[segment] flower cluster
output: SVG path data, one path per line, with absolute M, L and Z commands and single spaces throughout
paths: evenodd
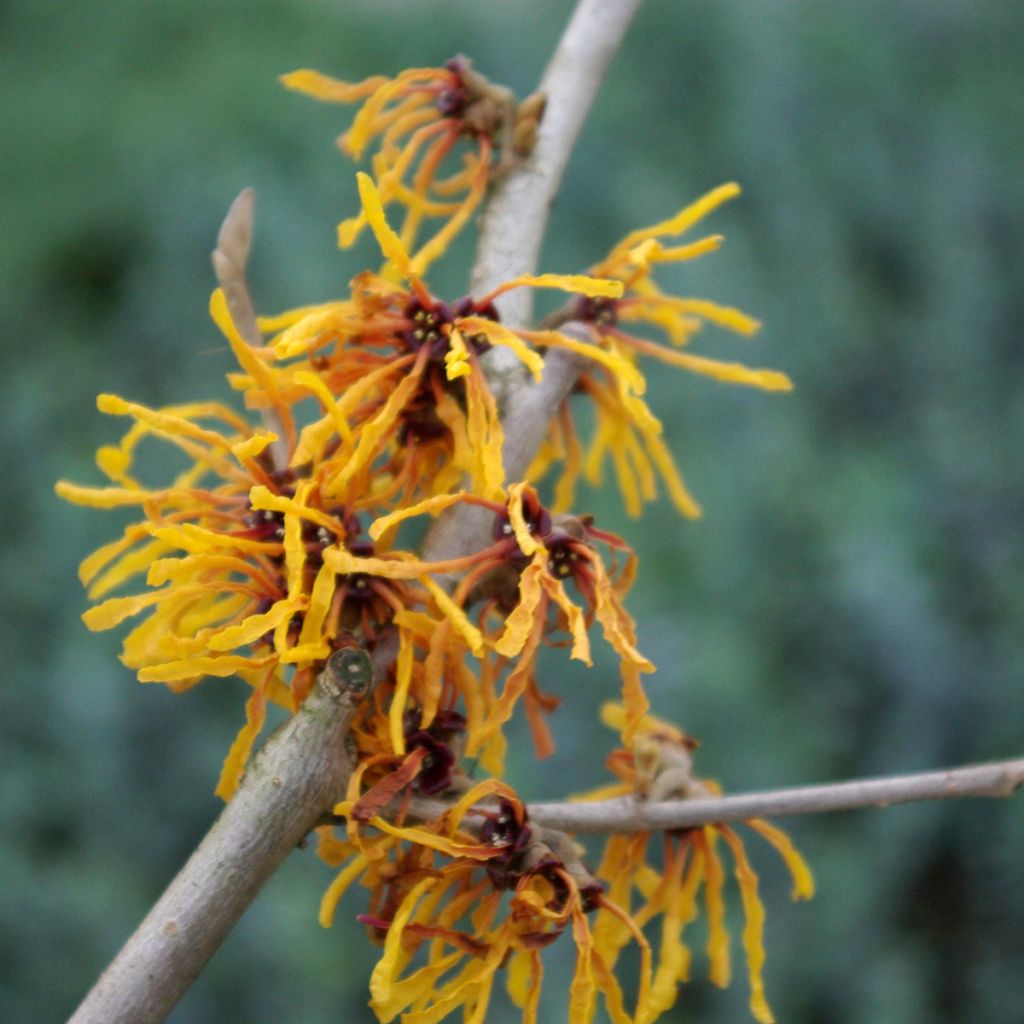
M 271 702 L 296 713 L 335 650 L 396 648 L 346 738 L 354 767 L 329 823 L 318 830 L 318 854 L 339 872 L 321 902 L 321 922 L 330 926 L 344 892 L 357 883 L 369 894 L 356 917 L 384 951 L 369 985 L 377 1018 L 427 1024 L 460 1009 L 466 1021 L 482 1021 L 499 976 L 527 1021 L 537 1021 L 545 947 L 566 934 L 577 950 L 569 1020 L 590 1021 L 599 995 L 614 1021 L 652 1022 L 672 1005 L 690 964 L 683 936 L 704 887 L 712 981 L 724 985 L 729 974 L 719 839 L 731 849 L 747 922 L 744 935 L 755 1019 L 771 1020 L 761 987 L 763 913 L 755 879 L 736 831 L 722 824 L 665 835 L 613 835 L 595 871 L 571 837 L 531 822 L 524 802 L 504 780 L 505 725 L 522 712 L 541 758 L 555 749 L 549 717 L 563 699 L 542 689 L 538 654 L 551 645 L 589 666 L 595 632 L 613 649 L 620 666 L 621 702 L 604 713 L 624 744 L 609 757 L 618 792 L 649 799 L 684 798 L 710 791 L 691 774 L 689 738 L 650 716 L 641 676 L 652 671 L 625 603 L 637 569 L 629 544 L 571 507 L 579 474 L 597 482 L 605 459 L 612 460 L 630 515 L 653 497 L 658 473 L 682 513 L 696 512 L 645 399 L 641 355 L 725 381 L 778 390 L 791 386 L 783 374 L 715 361 L 680 350 L 704 321 L 749 335 L 757 323 L 735 309 L 663 293 L 651 279 L 657 263 L 690 259 L 718 246 L 720 237 L 666 245 L 738 190 L 726 185 L 664 222 L 628 235 L 586 274 L 522 275 L 481 296 L 444 300 L 430 291 L 424 275 L 479 204 L 490 180 L 531 147 L 544 108 L 541 97 L 520 104 L 458 57 L 446 65 L 348 85 L 305 70 L 285 77 L 285 85 L 333 102 L 363 102 L 341 147 L 357 160 L 372 144 L 371 173 L 357 175 L 361 211 L 339 227 L 343 247 L 367 227 L 379 246 L 384 266 L 358 273 L 341 298 L 244 324 L 237 280 L 212 294 L 211 315 L 238 360 L 227 380 L 263 425 L 216 401 L 156 409 L 102 394 L 99 411 L 130 420 L 121 441 L 97 453 L 105 487 L 58 483 L 59 495 L 83 506 L 136 508 L 140 517 L 81 564 L 81 577 L 94 604 L 83 617 L 91 630 L 137 621 L 124 640 L 123 660 L 141 679 L 182 691 L 209 677 L 238 677 L 250 688 L 244 718 L 216 790 L 226 800 L 236 791 Z M 550 349 L 567 349 L 586 360 L 576 393 L 558 410 L 527 480 L 507 480 L 504 464 L 505 428 L 487 378 L 487 352 L 507 347 L 538 380 Z M 426 558 L 401 540 L 416 520 L 468 511 L 484 526 L 470 552 Z M 511 288 L 554 288 L 570 295 L 563 314 L 536 331 L 502 323 L 496 303 Z M 185 466 L 166 487 L 144 486 L 136 468 L 142 443 L 152 437 L 177 447 Z M 776 846 L 793 872 L 797 895 L 810 896 L 810 875 L 784 835 L 762 821 L 746 823 Z M 640 989 L 627 1001 L 614 972 L 621 952 L 631 942 L 639 949 Z M 586 451 L 577 437 L 569 404 L 590 398 L 597 424 Z M 548 505 L 535 485 L 555 463 L 562 467 Z M 623 329 L 634 322 L 663 330 L 668 346 Z M 569 319 L 581 324 L 589 340 L 558 328 Z M 432 220 L 443 223 L 422 246 L 420 232 Z M 489 778 L 475 782 L 470 765 L 478 762 Z M 662 927 L 657 952 L 645 930 Z

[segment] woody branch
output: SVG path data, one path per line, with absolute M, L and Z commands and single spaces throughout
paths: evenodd
M 822 813 L 869 807 L 882 807 L 909 802 L 970 797 L 1003 798 L 1012 796 L 1024 783 L 1024 758 L 943 770 L 716 797 L 646 803 L 629 796 L 594 802 L 530 803 L 530 818 L 543 826 L 576 833 L 622 833 L 686 828 L 721 822 Z

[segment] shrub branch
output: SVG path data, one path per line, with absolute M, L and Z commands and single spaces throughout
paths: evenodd
M 974 797 L 1010 797 L 1024 784 L 1024 758 L 942 770 L 709 798 L 644 803 L 630 796 L 591 802 L 530 803 L 528 807 L 531 819 L 542 825 L 575 833 L 621 833 L 664 830 L 765 817 L 778 817 L 822 813 L 866 807 L 884 807 L 905 802 Z

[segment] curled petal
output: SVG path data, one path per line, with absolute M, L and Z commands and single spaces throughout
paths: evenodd
M 240 656 L 204 657 L 197 657 L 171 662 L 140 669 L 137 676 L 141 682 L 169 682 L 206 676 L 225 677 L 237 674 L 240 671 L 269 664 L 274 658 L 249 658 Z
M 765 956 L 763 940 L 765 912 L 758 894 L 758 879 L 748 861 L 741 841 L 734 831 L 726 825 L 719 825 L 718 830 L 730 847 L 735 863 L 735 874 L 740 890 L 745 916 L 745 924 L 743 932 L 743 943 L 747 959 L 749 983 L 751 992 L 749 1005 L 752 1014 L 759 1024 L 774 1024 L 775 1019 L 767 1003 L 764 991 L 762 972 Z
M 813 897 L 815 890 L 815 884 L 810 868 L 796 849 L 786 833 L 762 819 L 751 819 L 745 823 L 773 845 L 782 857 L 793 879 L 792 900 L 806 900 Z
M 523 512 L 523 497 L 524 491 L 529 485 L 525 483 L 518 483 L 510 486 L 508 490 L 509 497 L 508 508 L 509 521 L 518 545 L 523 554 L 527 556 L 533 556 L 535 552 L 543 550 L 543 546 L 532 534 L 525 520 Z
M 229 800 L 234 793 L 242 776 L 254 742 L 264 724 L 266 703 L 264 687 L 259 687 L 254 690 L 246 704 L 246 720 L 231 747 L 222 768 L 215 794 L 225 801 Z
M 540 578 L 546 571 L 545 559 L 542 554 L 523 570 L 519 583 L 519 600 L 516 606 L 506 620 L 504 631 L 495 645 L 497 652 L 505 657 L 514 657 L 524 649 L 534 628 L 543 594 Z
M 716 188 L 682 209 L 673 217 L 629 234 L 616 246 L 616 250 L 630 250 L 647 239 L 662 236 L 674 236 L 682 233 L 720 205 L 740 194 L 741 190 L 737 183 L 727 183 Z
M 331 927 L 338 902 L 351 883 L 365 870 L 370 863 L 371 859 L 367 853 L 358 853 L 335 878 L 324 894 L 321 901 L 318 918 L 320 925 L 325 928 Z
M 370 538 L 376 541 L 389 529 L 406 519 L 427 513 L 435 515 L 464 499 L 468 493 L 464 491 L 458 491 L 454 493 L 437 495 L 423 500 L 407 508 L 400 509 L 379 518 L 372 523 L 368 531 Z
M 298 601 L 279 601 L 266 613 L 249 616 L 236 625 L 231 626 L 211 636 L 207 641 L 207 645 L 212 651 L 227 651 L 253 643 L 275 628 L 278 624 L 291 618 L 300 606 Z

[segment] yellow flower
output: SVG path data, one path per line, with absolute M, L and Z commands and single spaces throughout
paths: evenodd
M 579 850 L 565 836 L 532 826 L 517 795 L 500 783 L 488 780 L 472 788 L 443 815 L 422 825 L 400 826 L 379 818 L 369 822 L 379 834 L 367 836 L 350 828 L 348 839 L 340 841 L 326 828 L 320 831 L 320 855 L 342 869 L 322 899 L 320 923 L 331 925 L 341 896 L 357 879 L 370 893 L 369 912 L 357 915 L 384 949 L 370 981 L 371 1007 L 384 1024 L 399 1016 L 407 1024 L 435 1023 L 462 1007 L 465 1020 L 483 1022 L 499 970 L 507 968 L 506 987 L 514 1003 L 522 1009 L 524 1024 L 536 1024 L 543 976 L 542 950 L 568 931 L 576 947 L 576 965 L 569 993 L 569 1022 L 583 1024 L 591 1020 L 599 992 L 615 1021 L 637 1021 L 648 1000 L 651 981 L 650 945 L 579 861 Z M 631 934 L 641 950 L 641 978 L 636 1017 L 626 1014 L 622 992 L 596 936 L 602 917 L 616 921 Z M 355 805 L 346 800 L 335 811 L 351 816 Z M 598 924 L 592 927 L 589 918 L 596 913 Z M 438 854 L 449 859 L 437 866 Z
M 379 75 L 351 85 L 304 68 L 280 78 L 285 86 L 327 102 L 350 103 L 363 101 L 350 129 L 338 140 L 343 151 L 358 161 L 374 140 L 379 140 L 370 162 L 384 206 L 396 204 L 405 209 L 400 234 L 404 248 L 411 250 L 426 219 L 443 219 L 443 225 L 416 254 L 415 261 L 419 273 L 441 254 L 479 205 L 493 168 L 496 147 L 512 148 L 516 113 L 516 101 L 509 91 L 493 85 L 472 68 L 468 58 L 456 57 L 440 68 L 420 68 L 405 70 L 392 79 Z M 365 211 L 340 223 L 337 235 L 342 248 L 352 245 L 368 222 Z M 443 171 L 465 141 L 468 145 L 461 167 L 453 172 Z
M 363 571 L 410 573 L 466 571 L 451 597 L 455 610 L 480 597 L 476 628 L 489 655 L 473 688 L 473 709 L 484 708 L 483 719 L 470 727 L 468 755 L 485 751 L 501 764 L 492 742 L 504 745 L 499 733 L 522 698 L 539 756 L 548 756 L 554 747 L 542 715 L 559 703 L 539 690 L 535 676 L 535 659 L 542 644 L 553 633 L 565 631 L 571 640 L 571 657 L 590 665 L 589 625 L 597 619 L 606 639 L 619 656 L 624 700 L 628 715 L 622 731 L 628 742 L 648 706 L 639 675 L 655 668 L 637 649 L 634 624 L 621 602 L 635 575 L 635 558 L 630 548 L 616 535 L 597 529 L 588 518 L 552 517 L 527 483 L 512 484 L 500 503 L 462 492 L 431 498 L 383 517 L 371 525 L 369 535 L 378 539 L 407 519 L 428 512 L 436 514 L 461 501 L 480 506 L 495 513 L 494 543 L 474 554 L 446 563 L 409 563 L 389 569 L 376 563 Z M 449 642 L 451 629 L 462 629 L 450 610 L 431 638 L 426 677 L 440 680 L 445 657 L 459 661 L 463 654 Z M 404 691 L 400 688 L 390 710 L 395 731 L 404 711 Z M 608 568 L 594 546 L 599 543 L 625 560 Z M 437 701 L 423 700 L 423 723 L 428 726 Z M 500 694 L 494 689 L 506 666 L 511 666 Z M 582 602 L 573 601 L 565 586 L 571 580 Z M 346 563 L 358 567 L 358 558 Z
M 59 482 L 56 493 L 74 503 L 100 508 L 137 507 L 144 518 L 125 527 L 121 537 L 97 550 L 82 563 L 80 577 L 95 605 L 82 616 L 90 630 L 110 629 L 133 617 L 143 617 L 124 639 L 122 660 L 145 682 L 162 682 L 178 693 L 209 677 L 241 676 L 252 688 L 245 722 L 227 758 L 216 792 L 226 798 L 234 790 L 264 719 L 267 699 L 293 711 L 303 702 L 326 658 L 338 647 L 354 642 L 371 647 L 399 613 L 416 606 L 432 607 L 429 589 L 415 593 L 402 581 L 356 572 L 334 571 L 332 553 L 338 549 L 373 557 L 374 545 L 362 537 L 355 510 L 325 501 L 316 466 L 307 466 L 305 476 L 274 469 L 268 452 L 277 439 L 219 403 L 198 403 L 155 410 L 109 395 L 98 397 L 100 411 L 134 420 L 120 444 L 101 448 L 96 459 L 111 485 L 97 488 Z M 171 442 L 191 461 L 169 486 L 153 489 L 138 483 L 133 464 L 140 441 L 150 436 Z M 110 594 L 142 577 L 148 589 L 124 597 Z
M 730 849 L 745 916 L 742 940 L 747 962 L 751 1014 L 761 1024 L 775 1021 L 765 997 L 762 977 L 765 910 L 758 894 L 758 881 L 736 829 L 720 823 L 667 832 L 658 839 L 649 833 L 611 836 L 596 876 L 608 882 L 608 897 L 630 914 L 635 925 L 642 928 L 660 917 L 661 936 L 650 996 L 640 1021 L 652 1022 L 674 1005 L 679 984 L 690 979 L 691 952 L 683 940 L 683 931 L 699 914 L 698 900 L 702 886 L 707 919 L 709 976 L 716 985 L 726 988 L 731 976 L 729 935 L 725 922 L 725 872 L 717 845 L 720 838 Z M 698 798 L 718 794 L 718 786 L 693 774 L 691 754 L 698 744 L 672 724 L 646 714 L 639 722 L 631 749 L 615 751 L 609 758 L 609 768 L 623 781 L 582 797 L 588 799 L 630 794 L 653 800 Z M 811 872 L 786 835 L 763 819 L 752 819 L 743 823 L 775 846 L 793 877 L 792 899 L 809 899 L 815 890 Z M 619 921 L 605 919 L 598 934 L 614 966 L 616 951 L 632 937 Z M 605 704 L 601 718 L 612 728 L 622 729 L 627 715 L 620 705 Z
M 718 248 L 723 240 L 718 234 L 673 247 L 665 241 L 685 232 L 722 203 L 739 194 L 739 187 L 732 183 L 717 188 L 667 220 L 628 234 L 588 273 L 621 282 L 624 293 L 619 298 L 583 297 L 564 316 L 587 324 L 596 342 L 632 367 L 642 355 L 720 381 L 751 386 L 770 391 L 788 391 L 793 387 L 787 375 L 773 370 L 757 369 L 681 351 L 707 322 L 747 337 L 757 332 L 759 322 L 736 309 L 702 299 L 679 297 L 664 293 L 652 279 L 657 264 L 690 260 Z M 639 516 L 644 503 L 657 497 L 657 479 L 660 475 L 675 507 L 686 517 L 699 517 L 700 509 L 687 488 L 663 439 L 661 424 L 639 396 L 641 391 L 624 386 L 622 378 L 602 367 L 589 367 L 581 377 L 579 389 L 591 397 L 596 413 L 596 431 L 587 453 L 583 453 L 567 411 L 560 416 L 551 437 L 530 472 L 537 477 L 557 461 L 566 463 L 560 479 L 556 510 L 571 506 L 576 482 L 582 473 L 593 485 L 601 484 L 603 462 L 611 458 L 628 515 Z M 627 331 L 622 325 L 637 323 L 662 331 L 671 344 L 658 344 Z
M 364 214 L 387 261 L 385 271 L 404 281 L 404 285 L 367 273 L 356 278 L 351 301 L 301 311 L 274 323 L 285 328 L 270 344 L 278 360 L 278 389 L 295 398 L 299 389 L 315 393 L 325 410 L 321 418 L 305 427 L 290 460 L 294 468 L 304 460 L 330 457 L 337 470 L 325 479 L 328 492 L 340 501 L 372 492 L 381 504 L 406 505 L 424 492 L 431 496 L 455 489 L 464 474 L 477 494 L 497 500 L 505 483 L 502 456 L 504 437 L 497 407 L 485 377 L 480 358 L 493 346 L 509 347 L 537 380 L 543 371 L 543 359 L 530 343 L 564 347 L 590 356 L 638 386 L 640 378 L 627 363 L 597 346 L 585 344 L 556 332 L 515 332 L 499 323 L 493 300 L 508 290 L 521 286 L 548 287 L 592 297 L 620 295 L 621 283 L 574 275 L 523 275 L 476 299 L 467 297 L 450 304 L 432 296 L 421 278 L 422 263 L 411 255 L 385 218 L 380 192 L 367 174 L 357 175 Z M 258 405 L 265 400 L 251 391 L 255 382 L 248 376 L 237 381 Z M 304 364 L 286 363 L 299 356 Z

